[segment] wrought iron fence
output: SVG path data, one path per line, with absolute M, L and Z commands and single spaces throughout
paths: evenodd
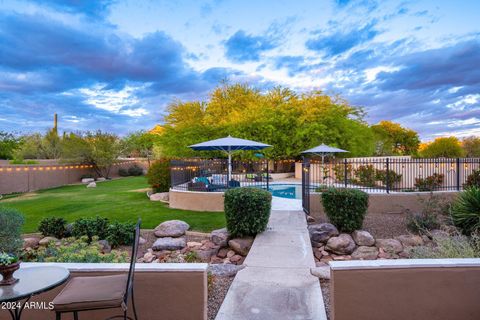
M 383 192 L 387 193 L 394 192 L 435 191 L 456 191 L 464 189 L 469 179 L 473 179 L 474 171 L 480 172 L 480 158 L 458 158 L 414 159 L 407 157 L 394 157 L 390 158 L 358 158 L 327 161 L 323 163 L 319 160 L 304 158 L 303 167 L 303 176 L 308 175 L 309 181 L 305 186 L 309 192 L 321 191 L 326 188 L 331 187 L 357 188 L 371 192 Z
M 171 185 L 173 189 L 189 191 L 221 192 L 231 188 L 248 186 L 268 189 L 271 178 L 269 164 L 269 160 L 249 161 L 232 161 L 232 169 L 230 177 L 228 174 L 228 163 L 227 159 L 188 159 L 184 160 L 171 160 Z

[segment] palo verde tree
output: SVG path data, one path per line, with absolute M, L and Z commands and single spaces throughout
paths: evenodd
M 399 124 L 391 121 L 382 121 L 371 127 L 375 135 L 376 145 L 376 155 L 382 156 L 397 155 L 413 155 L 417 152 L 420 142 L 418 133 L 413 130 L 403 127 Z

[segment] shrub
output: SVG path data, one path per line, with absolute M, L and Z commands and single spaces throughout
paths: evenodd
M 395 187 L 395 184 L 400 182 L 402 178 L 402 174 L 399 174 L 394 171 L 390 170 L 388 172 L 388 178 L 387 175 L 387 171 L 385 170 L 379 170 L 377 169 L 375 174 L 375 178 L 376 180 L 381 182 L 384 186 L 388 186 L 389 190 Z
M 121 245 L 129 245 L 133 243 L 134 239 L 134 235 L 135 223 L 127 222 L 114 222 L 108 226 L 106 239 L 112 247 L 117 247 Z
M 120 168 L 118 171 L 119 176 L 124 177 L 130 176 L 129 175 L 129 173 L 127 169 L 125 168 Z
M 53 246 L 41 247 L 33 253 L 31 253 L 30 261 L 44 262 L 81 263 L 120 263 L 128 261 L 128 254 L 125 252 L 119 252 L 114 250 L 107 254 L 102 254 L 101 247 L 97 242 L 92 243 L 85 237 L 79 238 L 81 239 L 67 238 L 63 239 L 60 246 Z M 95 237 L 91 239 L 95 241 L 99 239 Z
M 375 186 L 376 178 L 376 171 L 373 165 L 362 165 L 355 169 L 355 175 L 358 180 L 358 184 L 369 187 L 373 187 Z
M 148 171 L 147 176 L 148 182 L 152 188 L 154 192 L 168 192 L 170 187 L 170 163 L 168 159 L 163 159 L 155 162 L 151 165 Z
M 417 213 L 415 214 L 411 214 L 407 215 L 406 220 L 406 225 L 408 230 L 414 233 L 420 234 L 428 231 L 440 228 L 440 223 L 437 215 L 431 213 L 425 214 L 427 213 Z
M 333 171 L 335 175 L 335 180 L 338 182 L 344 182 L 345 180 L 345 164 L 338 164 L 333 167 Z M 347 164 L 347 180 L 352 174 L 352 166 L 351 164 Z
M 107 231 L 109 223 L 108 219 L 101 217 L 97 216 L 94 218 L 81 218 L 75 221 L 72 228 L 72 235 L 77 238 L 81 237 L 86 236 L 89 242 L 93 240 L 92 239 L 95 235 L 101 239 L 105 239 L 107 235 Z
M 6 253 L 15 255 L 19 252 L 23 245 L 23 240 L 21 236 L 22 229 L 24 222 L 24 218 L 22 214 L 18 211 L 14 209 L 2 207 L 0 205 L 0 252 L 4 252 Z
M 346 232 L 352 232 L 362 227 L 364 218 L 367 212 L 368 206 L 368 194 L 362 191 L 355 189 L 341 189 L 331 188 L 322 193 L 322 201 L 325 212 L 331 223 L 335 225 L 340 230 Z
M 265 230 L 267 225 L 270 214 L 272 196 L 268 191 L 255 188 L 246 188 L 238 188 L 230 189 L 225 192 L 224 210 L 225 212 L 227 228 L 231 235 L 241 237 L 243 236 L 254 235 Z
M 478 170 L 473 170 L 473 171 L 467 178 L 466 182 L 464 186 L 465 188 L 474 187 L 480 188 L 480 169 Z
M 415 187 L 420 191 L 433 191 L 438 189 L 443 183 L 444 179 L 444 175 L 442 174 L 434 173 L 434 174 L 425 178 L 416 178 L 415 181 Z
M 128 170 L 128 174 L 131 176 L 139 176 L 143 175 L 143 168 L 137 165 L 132 165 Z
M 478 235 L 474 235 L 469 239 L 468 237 L 460 235 L 456 235 L 451 237 L 433 237 L 436 245 L 435 247 L 425 246 L 413 247 L 410 252 L 411 258 L 424 259 L 428 258 L 431 259 L 454 258 L 480 258 L 480 238 Z
M 480 231 L 480 188 L 472 187 L 460 193 L 458 197 L 454 202 L 451 209 L 451 215 L 453 223 L 461 230 L 464 234 L 469 235 L 476 231 Z
M 38 231 L 42 233 L 43 236 L 51 236 L 55 237 L 59 239 L 64 237 L 66 233 L 66 229 L 67 221 L 64 219 L 60 217 L 46 217 L 41 220 L 39 225 L 38 227 Z

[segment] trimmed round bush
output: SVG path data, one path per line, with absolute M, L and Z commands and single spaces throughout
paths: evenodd
M 0 252 L 4 252 L 6 253 L 15 255 L 19 252 L 23 245 L 23 240 L 21 236 L 22 229 L 24 222 L 24 218 L 22 214 L 18 211 L 14 209 L 0 206 Z
M 155 162 L 151 165 L 147 173 L 147 179 L 149 184 L 152 188 L 154 192 L 168 192 L 170 187 L 170 161 L 166 159 L 162 159 Z
M 86 236 L 89 242 L 93 240 L 92 239 L 95 235 L 101 239 L 106 239 L 108 226 L 109 226 L 109 219 L 97 216 L 93 218 L 81 218 L 75 221 L 72 228 L 72 235 L 77 238 L 82 238 L 80 237 Z
M 480 188 L 476 187 L 472 187 L 460 193 L 458 197 L 453 204 L 451 210 L 451 215 L 453 223 L 466 235 L 470 235 L 473 233 L 480 231 Z
M 143 170 L 140 166 L 136 165 L 132 165 L 128 170 L 128 174 L 131 176 L 139 176 L 143 175 Z
M 128 177 L 129 175 L 129 174 L 128 170 L 124 168 L 120 168 L 118 171 L 119 176 L 124 177 Z
M 227 229 L 233 237 L 240 237 L 254 235 L 258 233 L 263 232 L 266 228 L 270 214 L 272 197 L 268 191 L 255 188 L 236 188 L 225 191 L 225 196 L 224 207 Z
M 135 223 L 129 222 L 114 222 L 108 226 L 106 239 L 113 248 L 117 247 L 121 245 L 129 245 L 133 243 L 134 237 Z
M 46 217 L 41 220 L 38 227 L 38 231 L 42 233 L 43 236 L 51 236 L 55 237 L 59 239 L 64 237 L 66 235 L 67 231 L 66 227 L 67 223 L 68 222 L 64 219 L 60 217 Z
M 335 225 L 341 232 L 352 232 L 362 228 L 364 218 L 367 212 L 368 206 L 368 194 L 360 190 L 355 189 L 335 188 L 331 188 L 322 193 L 321 198 L 325 212 L 331 223 Z

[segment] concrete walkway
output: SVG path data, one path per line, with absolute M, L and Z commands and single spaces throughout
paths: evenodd
M 258 320 L 305 319 L 326 320 L 326 315 L 322 295 L 318 279 L 310 274 L 310 268 L 315 267 L 304 211 L 290 211 L 272 210 L 267 230 L 257 236 L 251 249 L 244 263 L 246 268 L 238 272 L 217 315 L 215 320 L 228 320 L 253 319 Z

